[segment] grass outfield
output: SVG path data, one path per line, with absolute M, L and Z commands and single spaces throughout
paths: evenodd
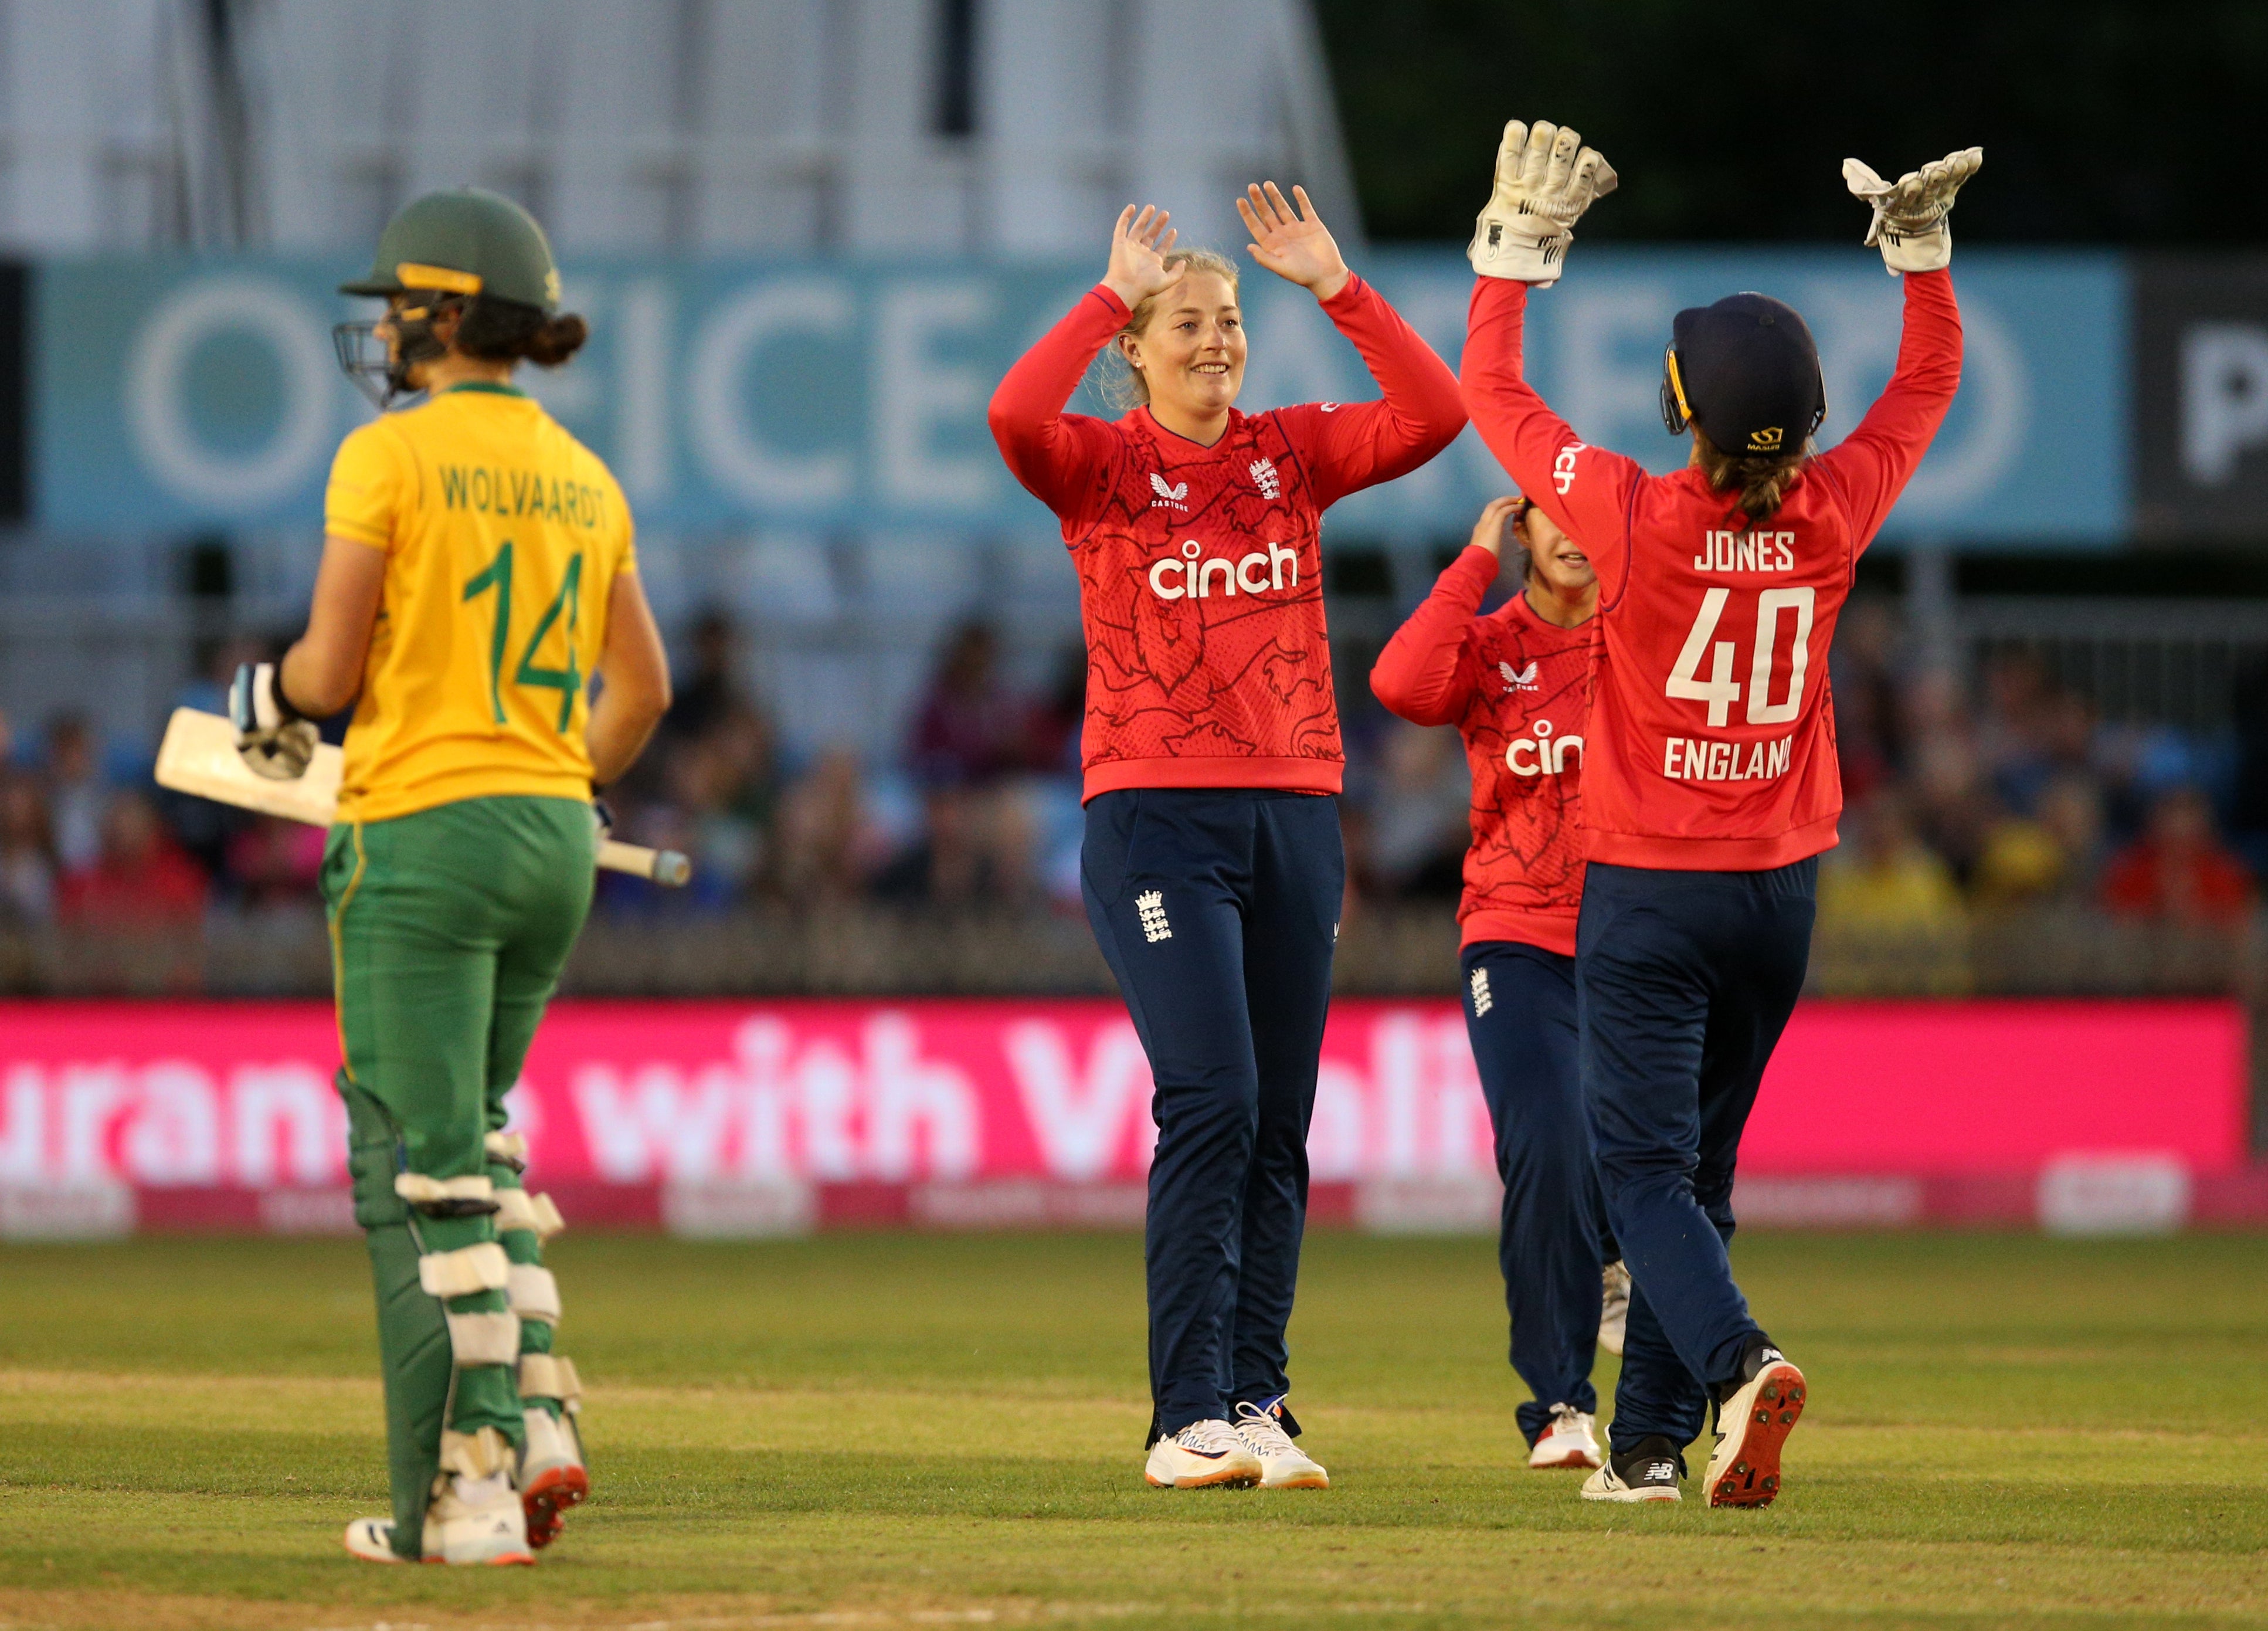
M 1587 1507 L 1572 1476 L 1523 1469 L 1490 1244 L 1319 1235 L 1310 1244 L 1294 1339 L 1297 1407 L 1336 1485 L 1329 1493 L 1152 1493 L 1138 1480 L 1145 1403 L 1138 1242 L 1131 1237 L 837 1236 L 788 1244 L 730 1244 L 570 1235 L 554 1244 L 568 1311 L 561 1345 L 582 1367 L 598 1494 L 535 1570 L 385 1568 L 351 1563 L 336 1539 L 346 1519 L 385 1508 L 372 1315 L 359 1244 L 342 1240 L 164 1241 L 0 1249 L 0 1627 L 686 1627 L 1219 1622 L 1446 1625 L 2268 1625 L 2268 1238 L 2201 1236 L 2150 1243 L 2068 1243 L 2013 1236 L 1750 1236 L 1736 1251 L 1753 1302 L 1813 1384 L 1782 1500 L 1760 1514 L 1674 1507 Z

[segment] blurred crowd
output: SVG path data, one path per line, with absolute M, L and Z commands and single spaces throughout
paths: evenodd
M 1822 866 L 1822 924 L 1853 933 L 1912 935 L 2043 903 L 2088 904 L 2125 917 L 2232 926 L 2250 919 L 2268 853 L 2268 673 L 2242 682 L 2230 728 L 2208 736 L 2109 723 L 2024 648 L 1991 653 L 1967 683 L 1911 661 L 1892 602 L 1860 600 L 1845 616 L 1831 669 L 1847 812 L 1841 845 Z M 727 618 L 710 614 L 684 639 L 675 705 L 636 771 L 607 794 L 620 837 L 688 852 L 696 867 L 690 889 L 666 892 L 616 876 L 600 880 L 600 910 L 623 914 L 718 913 L 755 904 L 808 906 L 858 900 L 968 908 L 1079 911 L 1079 748 L 1085 663 L 1074 646 L 1036 686 L 1012 684 L 998 631 L 972 621 L 945 633 L 885 763 L 843 748 L 791 750 L 750 675 L 746 641 Z M 65 712 L 33 723 L 0 721 L 0 921 L 122 927 L 195 924 L 208 910 L 305 909 L 320 866 L 321 832 L 159 792 L 150 782 L 151 744 L 104 741 L 83 713 Z M 1395 721 L 1368 697 L 1369 653 L 1351 644 L 1338 653 L 1349 763 L 1345 810 L 1351 901 L 1454 901 L 1466 840 L 1467 770 L 1456 734 Z M 217 646 L 180 701 L 217 711 L 225 676 L 261 648 L 234 640 Z

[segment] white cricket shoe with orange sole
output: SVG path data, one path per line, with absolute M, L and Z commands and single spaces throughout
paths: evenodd
M 1145 1480 L 1153 1487 L 1166 1488 L 1250 1487 L 1260 1483 L 1266 1471 L 1260 1458 L 1228 1421 L 1216 1418 L 1192 1422 L 1174 1434 L 1159 1439 L 1151 1448 L 1145 1468 Z
M 1710 1507 L 1763 1507 L 1775 1500 L 1782 1487 L 1781 1458 L 1784 1443 L 1802 1413 L 1808 1391 L 1801 1371 L 1765 1339 L 1757 1339 L 1743 1359 L 1742 1381 L 1721 1392 L 1718 1406 L 1718 1439 L 1704 1480 Z
M 1235 1430 L 1251 1453 L 1259 1458 L 1263 1469 L 1259 1487 L 1269 1489 L 1329 1489 L 1330 1481 L 1324 1467 L 1300 1450 L 1282 1424 L 1280 1418 L 1282 1400 L 1280 1396 L 1262 1406 L 1242 1400 L 1236 1406 Z

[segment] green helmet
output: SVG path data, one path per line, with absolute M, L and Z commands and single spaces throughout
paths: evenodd
M 560 278 L 547 237 L 537 221 L 519 204 L 498 194 L 470 186 L 426 194 L 401 209 L 384 228 L 370 277 L 340 285 L 342 294 L 387 298 L 411 289 L 436 290 L 460 295 L 483 294 L 555 314 L 560 301 Z

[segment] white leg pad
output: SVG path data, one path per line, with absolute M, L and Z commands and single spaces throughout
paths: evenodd
M 423 1254 L 419 1260 L 420 1286 L 428 1295 L 441 1298 L 453 1298 L 508 1287 L 512 1268 L 500 1244 L 487 1242 L 453 1251 Z
M 486 1365 L 512 1365 L 518 1362 L 520 1336 L 519 1317 L 511 1312 L 485 1312 L 467 1314 L 446 1313 L 454 1363 L 460 1369 Z
M 498 1230 L 522 1229 L 534 1233 L 540 1241 L 548 1239 L 563 1230 L 563 1220 L 548 1194 L 530 1195 L 522 1189 L 506 1187 L 495 1192 L 499 1208 L 497 1215 Z
M 571 1360 L 551 1354 L 530 1353 L 519 1356 L 519 1392 L 523 1399 L 557 1399 L 571 1412 L 578 1406 L 581 1394 L 579 1378 Z
M 396 1175 L 393 1186 L 397 1195 L 410 1205 L 420 1206 L 466 1201 L 494 1204 L 495 1192 L 492 1180 L 484 1174 L 437 1179 L 422 1174 L 404 1172 Z
M 551 1271 L 536 1265 L 510 1264 L 507 1294 L 512 1310 L 524 1320 L 531 1319 L 555 1327 L 561 1317 L 561 1305 L 556 1279 Z
M 484 1152 L 489 1159 L 510 1165 L 516 1170 L 526 1170 L 528 1141 L 522 1133 L 491 1132 L 484 1136 Z

